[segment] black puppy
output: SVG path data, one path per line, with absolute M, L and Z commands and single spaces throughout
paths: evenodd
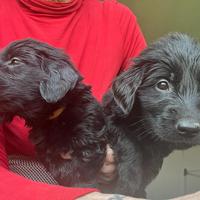
M 30 135 L 32 140 L 36 146 L 37 155 L 51 173 L 60 184 L 68 186 L 82 186 L 95 185 L 97 175 L 103 163 L 105 156 L 106 148 L 105 125 L 102 109 L 91 95 L 90 88 L 81 82 L 82 79 L 75 69 L 67 56 L 60 50 L 41 42 L 29 39 L 13 42 L 0 53 L 0 114 L 4 121 L 10 121 L 13 117 L 17 115 L 24 118 L 28 126 L 32 128 Z
M 195 145 L 200 144 L 200 44 L 185 34 L 173 33 L 162 38 L 144 50 L 138 58 L 134 60 L 133 66 L 129 69 L 121 74 L 113 83 L 111 91 L 104 97 L 104 108 L 107 119 L 110 138 L 118 159 L 119 183 L 123 178 L 123 185 L 111 188 L 114 191 L 135 196 L 145 196 L 145 188 L 159 172 L 162 166 L 164 157 L 168 156 L 174 149 L 186 149 Z M 115 185 L 119 185 L 117 181 Z

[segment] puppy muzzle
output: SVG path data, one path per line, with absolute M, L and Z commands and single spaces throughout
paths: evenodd
M 176 129 L 178 130 L 179 135 L 181 135 L 181 136 L 190 138 L 195 137 L 199 132 L 200 134 L 200 125 L 199 121 L 195 120 L 197 119 L 185 118 L 183 118 L 179 120 L 176 125 Z

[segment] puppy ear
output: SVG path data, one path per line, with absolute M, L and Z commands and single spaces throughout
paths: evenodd
M 55 68 L 55 63 L 53 67 L 52 66 L 50 66 L 54 64 L 51 63 L 49 67 L 48 65 L 48 70 L 47 75 L 48 73 L 48 77 L 47 79 L 40 82 L 40 88 L 39 86 L 41 96 L 49 103 L 54 103 L 63 98 L 69 90 L 72 90 L 75 86 L 80 77 L 79 76 L 77 72 L 71 67 L 69 63 L 63 63 L 68 66 L 56 66 Z
M 143 77 L 143 70 L 139 67 L 133 67 L 131 68 L 119 75 L 113 83 L 111 91 L 112 91 L 116 104 L 121 108 L 124 113 L 125 114 L 129 114 L 133 106 L 135 98 L 135 94 L 139 86 L 141 85 Z

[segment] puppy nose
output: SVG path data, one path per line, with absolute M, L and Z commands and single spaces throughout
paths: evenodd
M 197 121 L 193 119 L 183 119 L 179 120 L 176 126 L 177 130 L 178 130 L 180 135 L 187 137 L 194 137 L 200 130 L 200 123 Z

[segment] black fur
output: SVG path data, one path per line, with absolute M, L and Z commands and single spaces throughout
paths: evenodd
M 27 39 L 19 41 L 13 42 L 1 52 L 0 57 L 0 114 L 4 121 L 10 121 L 16 115 L 22 117 L 26 120 L 26 124 L 32 128 L 30 135 L 33 142 L 35 142 L 37 154 L 40 159 L 60 184 L 68 186 L 94 186 L 96 183 L 96 177 L 104 161 L 106 149 L 105 124 L 102 109 L 96 101 L 91 95 L 90 88 L 81 82 L 82 79 L 75 69 L 67 56 L 62 51 L 44 43 L 30 39 Z M 52 119 L 52 115 L 56 110 L 64 107 L 64 111 L 58 116 Z M 73 159 L 62 159 L 60 154 L 70 152 Z
M 154 43 L 144 50 L 139 57 L 134 60 L 133 66 L 119 76 L 113 83 L 112 88 L 104 97 L 104 110 L 107 117 L 109 136 L 118 159 L 118 181 L 124 180 L 123 186 L 111 188 L 111 191 L 116 191 L 128 195 L 145 197 L 145 188 L 155 177 L 161 169 L 164 157 L 168 156 L 174 149 L 186 149 L 195 145 L 200 144 L 200 46 L 198 42 L 184 34 L 176 33 L 172 33 Z

